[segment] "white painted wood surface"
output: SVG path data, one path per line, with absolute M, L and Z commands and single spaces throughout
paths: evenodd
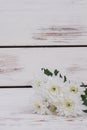
M 0 0 L 0 45 L 72 45 L 70 44 L 76 45 L 80 44 L 85 45 L 87 45 L 87 0 Z
M 67 129 L 74 130 L 86 130 L 87 128 L 87 115 L 82 116 L 84 117 L 72 118 L 68 118 L 53 116 L 40 115 L 32 114 L 31 110 L 30 112 L 31 103 L 30 99 L 31 101 L 32 96 L 34 96 L 34 92 L 33 89 L 27 88 L 29 89 L 20 89 L 16 88 L 18 89 L 0 89 L 0 130 L 25 130 L 23 129 L 30 130 L 48 130 L 48 129 L 53 130 L 69 130 Z
M 16 48 L 12 49 L 6 48 L 0 49 L 0 86 L 4 86 L 27 85 L 31 85 L 31 82 L 37 75 L 38 77 L 41 70 L 41 68 L 46 67 L 44 68 L 54 69 L 56 68 L 61 71 L 62 74 L 64 74 L 71 80 L 79 81 L 87 83 L 87 47 L 85 48 L 74 48 L 70 47 L 72 48 L 27 48 L 25 49 L 21 48 Z
M 0 46 L 11 45 L 52 45 L 87 45 L 87 1 L 85 0 L 26 0 L 0 0 Z M 12 86 L 31 85 L 33 79 L 39 72 L 42 67 L 47 67 L 53 69 L 56 67 L 58 69 L 63 73 L 67 75 L 70 79 L 87 82 L 87 48 L 43 48 L 39 48 L 35 49 L 35 48 L 29 49 L 31 48 L 23 49 L 0 49 L 0 86 Z M 73 118 L 62 118 L 54 116 L 50 116 L 34 115 L 29 110 L 31 106 L 31 97 L 34 96 L 33 89 L 20 89 L 0 89 L 0 130 L 25 130 L 23 129 L 30 130 L 28 129 L 35 130 L 42 130 L 46 129 L 55 130 L 68 130 L 69 128 L 72 130 L 87 130 L 87 116 L 85 115 L 84 117 L 72 119 Z

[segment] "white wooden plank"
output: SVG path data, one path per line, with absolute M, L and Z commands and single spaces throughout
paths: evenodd
M 37 75 L 40 73 L 40 69 L 44 67 L 47 68 L 52 69 L 52 70 L 56 68 L 60 70 L 61 72 L 65 74 L 71 79 L 81 81 L 85 81 L 87 84 L 87 48 L 23 48 L 16 48 L 12 49 L 6 48 L 2 48 L 4 49 L 0 49 L 0 86 L 4 86 L 4 85 L 8 86 L 22 85 L 31 85 L 31 80 Z
M 27 130 L 46 130 L 51 129 L 49 130 L 54 130 L 54 127 L 56 130 L 59 129 L 64 130 L 68 130 L 70 128 L 72 130 L 86 130 L 87 128 L 87 117 L 86 113 L 83 117 L 72 118 L 65 117 L 67 118 L 57 116 L 47 115 L 42 115 L 32 114 L 31 110 L 30 112 L 31 106 L 31 101 L 30 101 L 34 93 L 33 89 L 1 89 L 0 92 L 0 129 L 3 130 L 22 130 L 26 129 Z
M 0 45 L 72 45 L 79 45 L 77 44 L 87 45 L 87 0 L 43 0 L 45 1 L 39 0 L 0 0 Z

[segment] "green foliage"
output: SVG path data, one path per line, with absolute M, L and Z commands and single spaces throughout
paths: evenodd
M 40 70 L 44 70 L 44 74 L 46 74 L 48 76 L 53 76 L 53 74 L 50 70 L 43 68 Z
M 87 113 L 87 110 L 83 110 L 83 112 Z
M 54 71 L 54 75 L 57 76 L 59 72 L 56 68 Z
M 64 76 L 64 82 L 68 81 L 67 80 L 66 76 Z
M 87 97 L 87 89 L 86 87 L 85 91 L 86 99 Z
M 83 95 L 81 95 L 82 101 L 83 101 L 83 105 L 87 106 L 87 88 L 86 88 Z M 87 110 L 82 110 L 86 113 L 87 113 Z M 85 88 L 85 85 L 84 86 Z
M 45 68 L 47 69 L 43 68 L 40 70 L 43 70 L 45 75 L 53 77 L 51 76 L 59 76 L 59 78 L 63 79 L 63 82 L 66 82 L 67 80 L 67 78 L 64 74 L 64 76 L 56 69 L 55 68 L 54 72 L 51 72 L 49 69 Z M 80 87 L 85 87 L 85 90 L 83 95 L 81 95 L 81 98 L 83 102 L 83 105 L 87 106 L 87 85 L 85 85 L 82 81 L 82 85 L 81 83 Z M 87 110 L 82 110 L 86 113 L 87 113 Z M 69 81 L 70 83 L 70 80 Z
M 51 76 L 58 76 L 59 74 L 59 78 L 63 79 L 63 82 L 66 82 L 67 80 L 66 76 L 64 76 L 56 69 L 55 68 L 54 72 L 51 72 L 49 69 L 45 68 L 40 69 L 43 70 L 45 75 L 53 77 Z
M 63 78 L 61 74 L 62 73 L 59 74 L 60 78 Z

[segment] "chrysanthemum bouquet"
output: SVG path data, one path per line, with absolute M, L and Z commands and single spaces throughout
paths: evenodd
M 82 113 L 87 113 L 87 86 L 83 83 L 74 82 L 67 79 L 67 77 L 63 75 L 56 69 L 52 72 L 50 70 L 42 68 L 42 77 L 41 75 L 38 79 L 34 80 L 33 86 L 35 91 L 35 100 L 33 102 L 33 109 L 34 113 L 43 114 L 51 114 L 61 116 L 78 116 L 84 114 Z

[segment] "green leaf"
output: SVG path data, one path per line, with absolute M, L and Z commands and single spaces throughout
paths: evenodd
M 53 76 L 53 74 L 50 70 L 43 68 L 40 70 L 44 70 L 44 74 L 48 76 Z
M 86 95 L 81 95 L 82 100 L 84 101 L 86 97 L 84 96 Z
M 86 106 L 87 106 L 87 101 L 82 104 Z
M 87 89 L 86 87 L 85 94 L 87 97 Z
M 66 76 L 64 76 L 64 82 L 68 81 L 67 80 Z
M 83 95 L 81 95 L 82 101 L 83 101 L 83 105 L 87 106 L 87 95 L 85 94 Z
M 83 105 L 87 106 L 87 99 L 85 99 L 83 103 Z
M 59 72 L 56 68 L 54 71 L 54 75 L 57 76 Z
M 61 79 L 62 78 L 63 78 L 61 74 L 59 75 Z
M 87 113 L 87 110 L 83 110 L 83 112 Z

